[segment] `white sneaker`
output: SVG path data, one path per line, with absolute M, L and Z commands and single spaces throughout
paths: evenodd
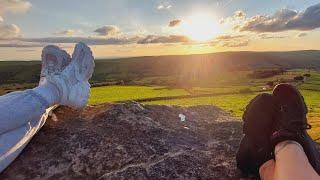
M 70 55 L 65 51 L 56 46 L 52 45 L 49 45 L 43 48 L 41 57 L 42 61 L 42 65 L 40 78 L 39 85 L 43 85 L 45 82 L 47 76 L 61 73 L 65 68 L 71 61 Z
M 57 86 L 59 90 L 61 99 L 59 104 L 68 106 L 74 108 L 79 109 L 84 107 L 87 105 L 90 92 L 90 85 L 88 81 L 91 77 L 94 70 L 94 59 L 91 51 L 89 47 L 83 43 L 78 43 L 75 48 L 72 58 L 71 62 L 60 74 L 56 75 L 52 75 L 48 76 L 47 80 Z

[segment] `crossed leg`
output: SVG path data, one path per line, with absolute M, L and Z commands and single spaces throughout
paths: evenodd
M 280 143 L 275 147 L 275 160 L 270 160 L 266 162 L 260 167 L 259 172 L 260 176 L 262 180 L 307 180 L 305 179 L 312 180 L 320 180 L 320 177 L 313 168 L 309 162 L 307 157 L 301 145 L 297 143 L 288 143 L 288 141 L 284 141 Z

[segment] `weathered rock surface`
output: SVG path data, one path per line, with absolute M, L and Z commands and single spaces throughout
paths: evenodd
M 63 107 L 56 109 L 55 113 L 56 117 L 49 119 L 45 125 L 32 140 L 20 156 L 0 175 L 0 179 L 240 179 L 240 172 L 236 169 L 235 156 L 242 133 L 240 120 L 233 118 L 229 114 L 214 106 L 179 107 L 157 106 L 143 106 L 134 102 L 122 104 L 106 104 L 93 107 L 89 107 L 82 111 L 76 111 Z

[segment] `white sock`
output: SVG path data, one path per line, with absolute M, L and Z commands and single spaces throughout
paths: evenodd
M 46 82 L 39 86 L 33 89 L 33 91 L 41 96 L 47 101 L 50 106 L 57 104 L 59 104 L 61 97 L 59 90 L 56 85 L 47 81 Z

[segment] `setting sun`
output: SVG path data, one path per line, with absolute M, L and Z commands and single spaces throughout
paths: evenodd
M 202 13 L 200 14 L 195 14 L 191 16 L 181 25 L 181 29 L 184 34 L 189 37 L 193 40 L 198 41 L 207 41 L 212 39 L 219 34 L 221 30 L 214 16 L 207 14 Z

